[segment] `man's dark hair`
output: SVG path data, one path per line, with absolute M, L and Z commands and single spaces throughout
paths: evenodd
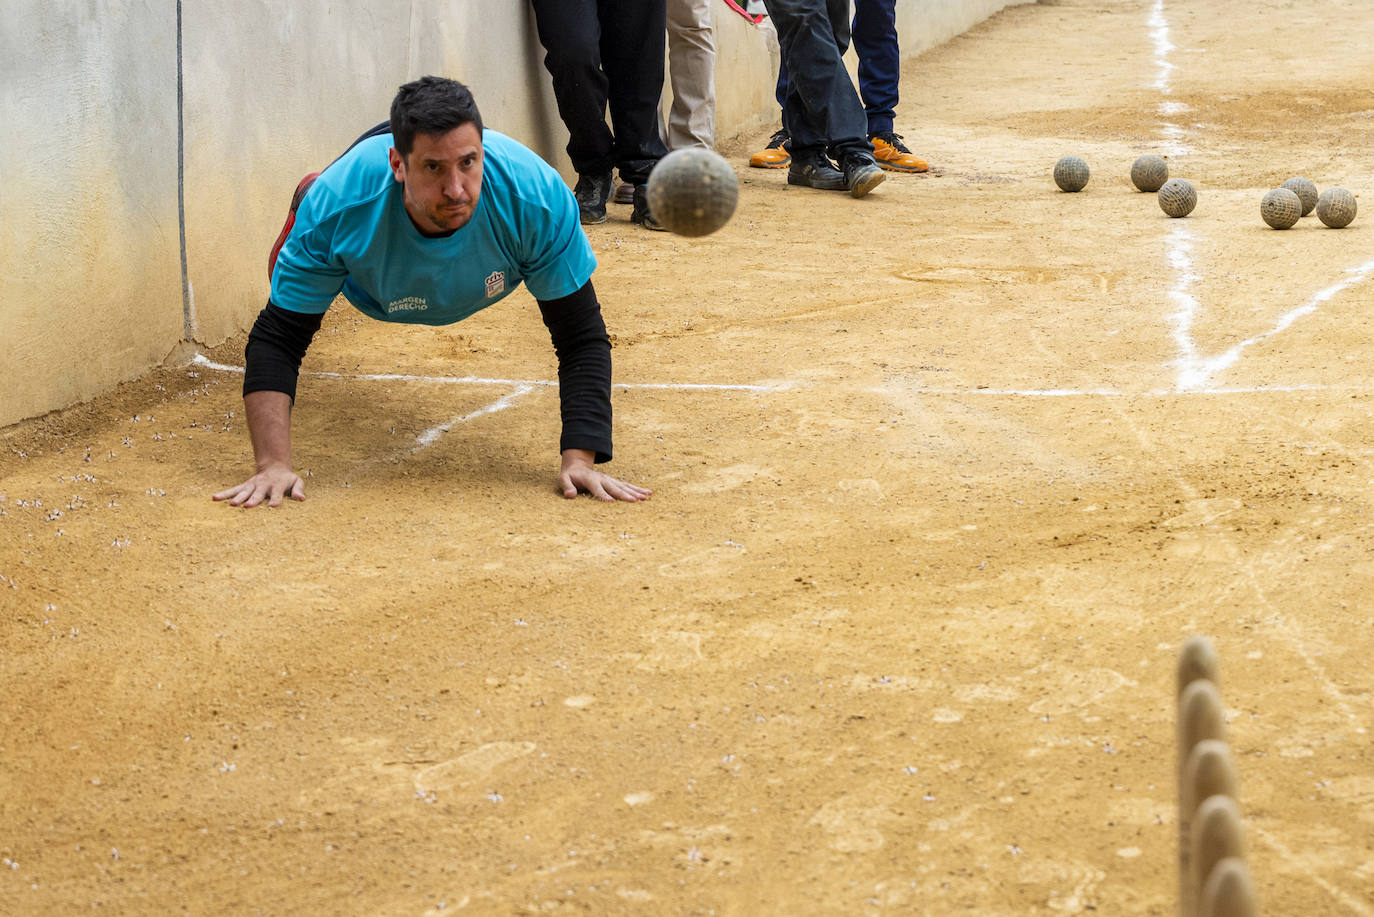
M 392 103 L 390 114 L 390 125 L 395 147 L 403 157 L 412 151 L 416 134 L 440 135 L 471 122 L 480 134 L 483 129 L 481 117 L 471 92 L 465 85 L 450 79 L 428 75 L 400 87 Z

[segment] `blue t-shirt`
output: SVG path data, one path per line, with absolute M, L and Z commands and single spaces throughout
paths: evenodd
M 394 140 L 389 132 L 362 141 L 323 171 L 299 205 L 294 226 L 279 255 L 271 285 L 271 302 L 282 308 L 301 313 L 323 314 L 340 291 L 361 312 L 383 321 L 441 325 L 455 323 L 500 300 L 523 282 L 537 300 L 551 300 L 573 294 L 589 280 L 597 264 L 578 218 L 577 202 L 557 172 L 526 147 L 496 131 L 483 131 L 483 177 L 479 199 L 469 222 L 447 237 L 432 238 L 422 235 L 405 212 L 402 185 L 395 180 L 387 157 Z

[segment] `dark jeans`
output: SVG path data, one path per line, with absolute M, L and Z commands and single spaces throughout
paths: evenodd
M 850 40 L 849 0 L 763 0 L 777 31 L 790 83 L 783 104 L 783 126 L 790 135 L 792 152 L 823 151 L 839 161 L 849 151 L 871 156 L 872 149 L 867 139 L 867 119 L 861 102 L 842 60 Z
M 900 56 L 895 13 L 896 0 L 854 0 L 854 13 L 852 27 L 852 41 L 858 60 L 858 86 L 866 114 L 869 135 L 893 130 L 900 77 Z M 784 106 L 788 90 L 787 68 L 785 60 L 779 71 L 776 96 L 780 108 Z
M 636 184 L 644 183 L 656 162 L 668 152 L 657 129 L 657 109 L 662 92 L 665 57 L 666 25 L 666 0 L 532 0 L 538 34 L 546 52 L 545 65 L 550 73 L 559 114 L 570 134 L 567 151 L 576 172 L 600 176 L 618 167 L 623 180 Z M 609 106 L 611 128 L 604 121 Z

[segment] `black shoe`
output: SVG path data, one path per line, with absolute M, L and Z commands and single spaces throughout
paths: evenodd
M 843 159 L 843 179 L 852 197 L 859 199 L 885 180 L 884 172 L 876 163 L 872 156 L 860 153 L 847 153 Z
M 607 220 L 606 205 L 612 193 L 612 174 L 609 172 L 599 175 L 580 174 L 574 190 L 574 195 L 578 203 L 580 224 L 588 225 L 603 223 Z
M 633 200 L 633 208 L 631 214 L 631 221 L 642 225 L 647 229 L 657 231 L 666 231 L 665 227 L 654 218 L 649 208 L 647 188 L 647 183 L 634 185 Z
M 793 150 L 788 173 L 788 183 L 823 190 L 845 190 L 849 188 L 845 174 L 837 170 L 825 154 L 818 150 Z

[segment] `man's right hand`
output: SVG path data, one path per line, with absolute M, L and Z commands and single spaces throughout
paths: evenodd
M 290 419 L 293 398 L 286 393 L 272 390 L 261 390 L 249 393 L 244 397 L 245 413 L 253 448 L 257 473 L 243 483 L 213 495 L 215 501 L 228 500 L 231 505 L 251 508 L 267 500 L 270 507 L 277 507 L 286 495 L 297 501 L 305 500 L 303 480 L 291 470 Z
M 268 467 L 241 484 L 212 495 L 215 501 L 228 501 L 230 505 L 252 508 L 266 500 L 270 507 L 279 506 L 285 496 L 297 501 L 305 501 L 303 480 L 288 467 Z

